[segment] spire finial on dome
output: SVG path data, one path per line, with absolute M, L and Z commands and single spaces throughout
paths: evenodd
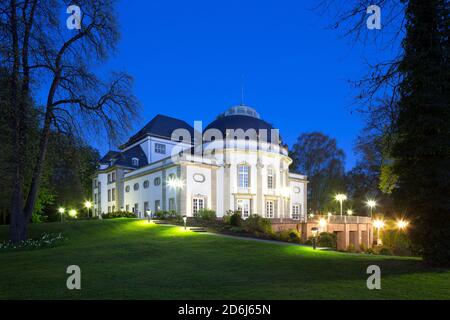
M 244 102 L 244 76 L 245 75 L 241 74 L 241 104 L 239 105 L 243 106 L 245 105 Z

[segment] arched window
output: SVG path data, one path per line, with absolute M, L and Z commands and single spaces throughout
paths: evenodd
M 132 158 L 132 165 L 135 166 L 139 166 L 139 159 L 137 158 Z
M 130 186 L 128 184 L 125 188 L 125 192 L 127 192 L 127 194 L 130 190 Z
M 267 170 L 267 183 L 268 189 L 274 189 L 275 187 L 275 172 L 273 168 L 271 167 L 270 166 Z
M 250 167 L 248 165 L 244 164 L 240 165 L 238 165 L 238 186 L 241 188 L 249 188 L 250 184 L 249 175 L 250 171 Z
M 135 183 L 133 187 L 133 188 L 135 191 L 139 190 L 139 184 L 137 183 Z
M 161 183 L 161 178 L 158 177 L 154 179 L 154 184 L 155 186 L 159 186 Z
M 145 180 L 143 184 L 143 186 L 146 190 L 149 186 L 149 181 L 147 180 Z

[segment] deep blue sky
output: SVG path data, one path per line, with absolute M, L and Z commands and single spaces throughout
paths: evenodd
M 113 69 L 126 71 L 135 77 L 135 93 L 143 107 L 141 118 L 134 131 L 141 127 L 159 113 L 183 119 L 192 124 L 194 120 L 203 120 L 205 126 L 227 108 L 240 103 L 241 87 L 241 76 L 244 75 L 245 89 L 245 103 L 255 108 L 266 121 L 273 123 L 290 147 L 301 132 L 321 131 L 337 139 L 339 147 L 344 148 L 346 155 L 346 168 L 350 169 L 355 164 L 354 141 L 363 124 L 361 116 L 354 112 L 353 97 L 358 93 L 349 85 L 348 80 L 360 78 L 367 70 L 363 59 L 373 53 L 366 47 L 341 38 L 339 32 L 325 28 L 330 21 L 310 9 L 316 1 L 265 1 L 229 0 L 225 1 L 133 0 L 122 2 L 119 8 L 119 16 L 122 36 L 117 54 L 107 65 Z M 108 143 L 101 141 L 93 142 L 102 153 L 107 151 Z

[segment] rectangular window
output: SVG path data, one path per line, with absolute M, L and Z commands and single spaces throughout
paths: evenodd
M 111 213 L 111 206 L 108 206 L 108 213 Z
M 108 189 L 108 202 L 111 201 L 111 189 Z
M 149 202 L 145 201 L 147 202 L 144 202 L 144 215 L 146 216 L 150 213 L 148 212 L 149 210 Z
M 250 199 L 238 199 L 237 202 L 237 211 L 239 211 L 244 219 L 249 217 L 250 215 Z
M 301 206 L 298 204 L 296 204 L 292 206 L 292 219 L 297 220 L 301 219 L 300 218 L 300 214 L 301 210 L 300 211 Z
M 97 193 L 95 193 L 94 196 L 94 203 L 97 203 Z
M 115 201 L 115 195 L 116 189 L 114 188 L 113 187 L 111 197 L 112 201 Z
M 160 200 L 156 200 L 155 203 L 155 212 L 159 212 L 161 209 Z
M 169 211 L 173 211 L 177 210 L 175 208 L 175 198 L 169 198 Z
M 270 168 L 269 167 L 267 175 L 267 179 L 268 189 L 274 189 L 275 187 L 275 183 L 274 170 Z
M 116 181 L 116 174 L 117 173 L 113 172 L 111 178 L 113 183 L 114 182 Z
M 134 205 L 133 212 L 137 214 L 139 210 L 137 209 L 139 209 L 138 204 L 139 203 L 135 203 Z
M 110 183 L 111 181 L 111 174 L 108 174 L 107 177 L 107 182 Z
M 193 214 L 195 214 L 199 211 L 204 209 L 205 207 L 205 200 L 204 198 L 200 198 L 196 197 L 197 198 L 193 198 L 192 209 Z
M 155 143 L 155 153 L 164 154 L 166 153 L 166 146 L 165 144 Z
M 239 166 L 238 167 L 238 184 L 240 188 L 249 188 L 249 166 L 245 165 L 241 165 Z
M 274 201 L 266 201 L 266 218 L 274 218 Z
M 126 208 L 126 212 L 129 212 L 129 205 L 127 203 Z

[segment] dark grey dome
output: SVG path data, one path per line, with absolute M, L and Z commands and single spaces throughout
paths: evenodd
M 259 114 L 251 108 L 244 106 L 240 106 L 238 107 L 234 107 L 230 109 L 217 119 L 209 124 L 204 130 L 205 132 L 209 129 L 217 129 L 222 133 L 224 138 L 226 137 L 227 130 L 236 130 L 241 129 L 245 132 L 250 129 L 254 129 L 259 136 L 260 130 L 267 130 L 267 142 L 272 142 L 272 137 L 271 130 L 274 129 L 272 125 L 265 121 L 259 118 Z M 243 112 L 230 112 L 230 110 L 235 110 L 238 108 Z

